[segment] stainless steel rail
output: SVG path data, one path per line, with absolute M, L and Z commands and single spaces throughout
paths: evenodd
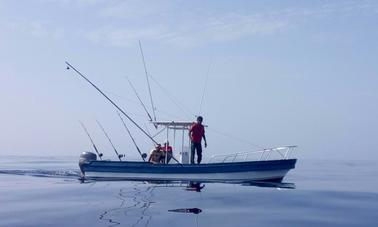
M 270 148 L 262 149 L 264 150 L 245 152 L 241 152 L 230 154 L 219 155 L 215 155 L 211 156 L 208 162 L 209 163 L 221 162 L 222 163 L 227 162 L 248 161 L 254 161 L 252 160 L 259 161 L 265 160 L 282 159 L 289 159 L 292 153 L 297 147 L 296 145 L 292 145 L 290 146 L 286 146 Z M 278 155 L 278 158 L 271 158 L 273 153 L 274 154 Z

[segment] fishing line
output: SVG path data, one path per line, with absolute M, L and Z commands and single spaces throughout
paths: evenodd
M 156 133 L 156 134 L 152 136 L 154 138 L 160 134 L 164 131 L 166 130 L 166 128 L 162 128 L 161 130 Z
M 218 134 L 229 138 L 235 140 L 233 141 L 238 141 L 243 143 L 248 144 L 252 146 L 256 147 L 260 149 L 264 149 L 264 147 L 254 143 L 252 143 L 246 140 L 235 136 L 230 134 L 226 133 L 216 130 L 213 128 L 209 128 L 208 130 L 212 131 Z
M 167 117 L 167 121 L 171 121 L 172 118 L 176 119 L 183 118 L 180 116 L 178 116 L 174 114 L 168 112 L 164 110 L 165 111 L 158 109 L 156 111 L 161 114 L 162 114 Z M 163 118 L 160 119 L 163 120 Z
M 108 90 L 104 90 L 104 92 L 105 92 L 111 96 L 121 99 L 121 100 L 129 102 L 135 104 L 140 104 L 137 101 L 129 98 L 127 98 L 123 96 L 119 95 L 116 93 Z
M 182 107 L 185 105 L 180 105 L 178 101 L 176 101 L 173 97 L 168 91 L 168 90 L 163 87 L 152 75 L 149 75 L 149 76 L 152 80 L 152 81 L 156 83 L 165 94 L 176 106 L 177 107 L 187 116 L 185 117 L 192 118 L 189 116 L 195 116 L 195 114 L 191 113 L 192 112 L 185 110 L 187 109 Z
M 205 84 L 203 89 L 202 96 L 200 104 L 200 108 L 199 111 L 198 116 L 200 116 L 202 111 L 202 106 L 205 94 L 206 89 L 207 87 L 209 75 L 210 70 L 212 63 L 212 58 L 211 56 L 209 63 L 207 71 L 206 76 Z
M 133 90 L 138 99 L 139 100 L 139 104 L 141 104 L 148 117 L 150 121 L 153 121 L 151 116 L 146 107 L 146 106 L 141 99 L 140 96 L 136 90 L 134 85 L 131 82 L 131 81 L 128 76 L 125 76 L 125 77 L 128 81 L 130 86 Z M 164 114 L 165 115 L 169 117 L 178 118 L 178 117 L 173 114 L 169 113 L 169 112 L 158 109 L 155 109 L 156 113 Z M 134 103 L 138 103 L 138 102 L 134 101 Z M 154 123 L 155 128 L 157 127 Z M 118 96 L 121 97 L 122 99 L 122 96 Z
M 122 101 L 130 103 L 137 104 L 139 108 L 139 105 L 140 103 L 132 99 L 127 98 L 123 96 L 119 95 L 114 92 L 112 92 L 108 90 L 104 90 L 104 92 L 108 93 L 109 95 L 119 99 L 119 101 Z M 130 113 L 129 111 L 128 115 L 136 117 L 145 117 L 145 115 L 143 114 L 132 112 Z

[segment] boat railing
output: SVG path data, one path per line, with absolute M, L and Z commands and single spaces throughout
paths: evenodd
M 211 156 L 208 162 L 209 163 L 216 163 L 232 162 L 249 161 L 253 161 L 274 160 L 281 159 L 285 160 L 290 158 L 292 153 L 297 147 L 298 146 L 292 145 L 290 146 L 286 146 L 270 148 L 266 148 L 261 150 L 255 151 L 232 153 L 234 154 L 215 155 Z

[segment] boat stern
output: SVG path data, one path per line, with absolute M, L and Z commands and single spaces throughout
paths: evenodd
M 85 176 L 85 172 L 83 166 L 85 164 L 87 164 L 93 161 L 96 161 L 97 159 L 97 155 L 95 153 L 89 152 L 82 152 L 79 159 L 79 167 L 81 172 L 81 176 L 83 177 Z

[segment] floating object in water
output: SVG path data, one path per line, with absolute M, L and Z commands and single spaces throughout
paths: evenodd
M 168 210 L 170 212 L 185 213 L 191 213 L 198 214 L 202 212 L 202 210 L 198 208 L 182 208 L 178 209 Z

